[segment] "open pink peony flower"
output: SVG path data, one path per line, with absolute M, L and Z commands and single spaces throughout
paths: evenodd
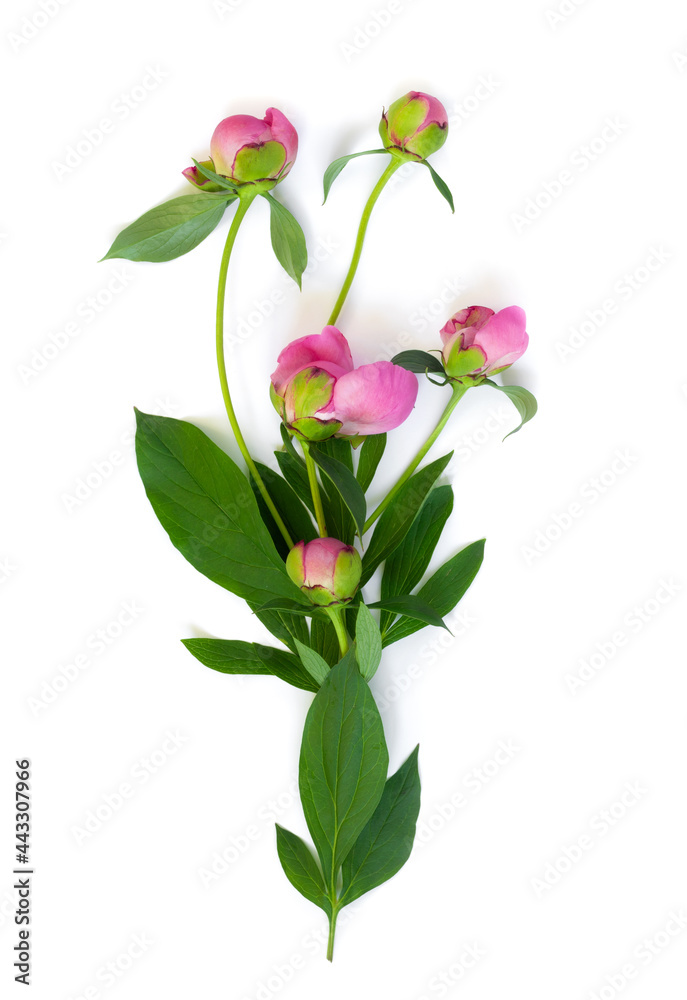
M 271 377 L 273 402 L 288 429 L 306 440 L 323 440 L 336 434 L 348 436 L 377 434 L 393 429 L 407 418 L 414 405 L 418 389 L 417 379 L 413 374 L 387 361 L 383 361 L 354 368 L 348 342 L 336 327 L 328 326 L 319 334 L 298 339 L 287 346 L 279 355 L 277 368 Z
M 517 306 L 507 307 L 496 313 L 488 307 L 471 306 L 456 313 L 441 330 L 443 346 L 442 356 L 447 374 L 451 377 L 458 378 L 471 375 L 489 375 L 502 371 L 521 357 L 527 348 L 529 340 L 526 330 L 526 319 L 524 310 Z
M 296 130 L 282 113 L 274 108 L 269 108 L 262 120 L 246 115 L 237 115 L 226 118 L 217 126 L 211 139 L 211 160 L 204 161 L 202 165 L 238 184 L 253 183 L 264 181 L 280 182 L 287 175 L 297 155 L 298 141 Z M 206 190 L 215 190 L 217 186 L 202 176 L 195 166 L 182 171 L 185 177 L 193 184 Z

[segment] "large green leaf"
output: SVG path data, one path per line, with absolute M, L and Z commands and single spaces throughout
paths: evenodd
M 310 446 L 310 453 L 313 459 L 329 480 L 339 495 L 355 522 L 358 532 L 362 537 L 366 516 L 366 502 L 364 493 L 358 481 L 353 474 L 343 463 L 332 457 L 323 450 L 314 446 Z M 326 491 L 331 497 L 331 489 Z
M 270 228 L 272 247 L 279 262 L 287 273 L 297 284 L 300 289 L 302 276 L 307 264 L 307 252 L 304 234 L 298 222 L 285 206 L 274 198 L 270 193 L 263 194 L 270 206 Z
M 277 848 L 280 861 L 287 877 L 294 887 L 306 898 L 324 910 L 331 919 L 332 909 L 331 903 L 327 895 L 322 874 L 315 858 L 306 844 L 300 837 L 275 823 L 277 836 Z
M 353 544 L 357 528 L 355 521 L 339 490 L 326 474 L 321 477 L 322 483 L 322 502 L 328 534 L 348 544 Z M 345 466 L 352 475 L 353 469 L 352 448 L 349 439 L 331 438 L 316 445 L 320 452 Z
M 402 542 L 386 560 L 381 583 L 381 599 L 410 593 L 420 581 L 426 570 L 445 524 L 453 508 L 453 492 L 451 486 L 440 486 L 431 490 Z M 384 610 L 380 618 L 380 627 L 383 633 L 387 631 L 395 617 L 392 612 Z
M 495 388 L 505 394 L 514 404 L 521 418 L 520 424 L 506 435 L 503 440 L 520 430 L 524 424 L 533 418 L 537 411 L 538 405 L 536 399 L 530 391 L 522 387 L 509 385 L 501 385 L 487 378 L 482 384 Z
M 315 698 L 306 718 L 300 755 L 299 778 L 300 795 L 306 820 L 321 862 L 326 884 L 331 887 L 341 864 L 376 809 L 384 789 L 388 763 L 388 756 L 381 719 L 368 685 L 361 677 L 352 650 L 330 672 Z
M 368 150 L 357 153 L 345 155 L 332 162 L 326 169 L 323 180 L 324 195 L 323 204 L 326 202 L 331 186 L 348 162 L 352 159 L 361 156 L 389 152 L 385 149 L 377 149 L 373 150 Z
M 194 249 L 219 223 L 227 206 L 236 196 L 199 193 L 180 197 L 164 203 L 147 212 L 119 233 L 107 253 L 102 259 L 118 258 L 136 261 L 162 262 L 174 259 Z
M 414 474 L 404 485 L 381 516 L 373 534 L 363 560 L 362 586 L 369 579 L 378 565 L 391 554 L 404 539 L 427 495 L 439 476 L 447 466 L 454 453 L 450 452 Z
M 401 614 L 422 623 L 448 629 L 441 617 L 431 605 L 417 595 L 398 595 L 400 596 L 389 597 L 369 605 L 368 608 L 389 610 L 396 614 Z
M 482 539 L 469 545 L 441 566 L 419 591 L 417 597 L 427 603 L 441 616 L 445 616 L 455 607 L 469 587 L 480 568 L 483 558 L 485 540 Z M 421 621 L 403 617 L 393 625 L 384 637 L 384 646 L 397 641 L 423 628 Z
M 302 502 L 312 513 L 314 508 L 307 472 L 305 465 L 296 458 L 288 451 L 275 451 L 276 458 L 283 476 Z
M 420 782 L 417 763 L 419 750 L 417 746 L 398 771 L 387 780 L 382 797 L 375 811 L 343 863 L 343 883 L 338 905 L 344 906 L 389 879 L 401 869 L 411 853 L 420 805 Z
M 369 681 L 376 671 L 381 661 L 382 651 L 382 642 L 379 626 L 364 603 L 359 603 L 357 612 L 355 629 L 356 645 L 356 655 L 361 675 L 365 680 Z
M 281 516 L 287 530 L 294 542 L 311 540 L 317 537 L 317 532 L 305 506 L 288 482 L 267 466 L 260 463 L 255 463 L 269 495 Z M 278 551 L 285 560 L 289 549 L 257 486 L 251 476 L 251 483 L 261 516 L 268 529 Z
M 307 645 L 296 640 L 296 644 L 301 661 L 305 669 L 315 683 L 318 689 L 327 677 L 329 672 L 329 664 L 314 650 Z
M 386 433 L 368 435 L 361 446 L 356 476 L 364 493 L 369 489 L 380 461 L 384 453 L 387 441 Z
M 260 644 L 236 640 L 226 640 L 211 638 L 195 638 L 182 640 L 187 649 L 204 665 L 219 672 L 230 674 L 261 674 L 274 675 L 300 689 L 317 692 L 319 686 L 305 669 L 297 656 L 280 649 Z
M 306 599 L 288 577 L 284 565 L 262 520 L 248 481 L 233 461 L 198 428 L 185 421 L 137 412 L 136 451 L 139 471 L 149 499 L 157 516 L 173 543 L 194 567 L 210 579 L 248 601 L 262 605 L 276 597 L 303 605 Z
M 334 627 L 330 619 L 326 619 L 313 618 L 311 624 L 310 644 L 313 649 L 318 652 L 327 663 L 331 666 L 335 665 L 340 659 L 340 653 L 339 644 Z
M 296 652 L 297 648 L 295 643 L 296 639 L 307 644 L 309 640 L 309 633 L 307 621 L 301 614 L 294 614 L 281 610 L 277 611 L 271 610 L 261 611 L 258 604 L 250 602 L 249 606 L 251 610 L 261 622 L 272 634 L 286 645 L 292 652 Z

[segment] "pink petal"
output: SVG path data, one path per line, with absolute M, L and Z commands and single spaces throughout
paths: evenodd
M 268 108 L 265 115 L 264 121 L 270 130 L 272 138 L 276 141 L 281 142 L 286 151 L 286 163 L 293 163 L 296 157 L 298 149 L 298 138 L 296 130 L 287 118 L 277 108 Z
M 345 544 L 335 538 L 327 537 L 315 539 L 305 545 L 304 550 L 304 565 L 305 585 L 310 586 L 320 585 L 332 586 L 334 573 L 336 566 L 336 561 L 341 551 L 347 548 Z
M 244 145 L 268 142 L 271 137 L 270 129 L 265 121 L 246 115 L 235 115 L 225 119 L 218 125 L 213 133 L 210 144 L 212 161 L 214 161 L 217 173 L 227 176 L 231 175 L 236 154 Z
M 349 345 L 346 339 L 336 327 L 328 326 L 321 333 L 304 337 L 292 342 L 283 349 L 278 357 L 278 366 L 270 378 L 277 392 L 281 395 L 283 387 L 298 371 L 314 365 L 337 377 L 353 370 L 353 363 Z
M 485 325 L 490 318 L 494 315 L 494 311 L 487 307 L 470 306 L 455 313 L 440 332 L 444 346 L 455 332 L 465 330 L 464 346 L 468 347 L 473 344 L 475 337 L 475 332 Z
M 423 92 L 411 92 L 407 95 L 410 100 L 421 100 L 425 102 L 427 109 L 426 116 L 420 128 L 424 128 L 429 124 L 433 122 L 439 125 L 443 128 L 448 124 L 448 116 L 445 108 L 441 102 L 436 98 Z
M 335 385 L 332 402 L 326 411 L 318 411 L 318 417 L 334 418 L 342 421 L 343 425 L 339 433 L 350 436 L 383 433 L 396 427 L 408 417 L 413 408 L 418 393 L 418 382 L 414 374 L 387 361 L 383 361 L 363 366 L 342 376 Z
M 483 326 L 475 332 L 474 343 L 483 349 L 487 358 L 487 365 L 484 372 L 513 363 L 526 351 L 529 340 L 526 330 L 526 318 L 524 310 L 517 306 L 511 306 L 499 311 Z

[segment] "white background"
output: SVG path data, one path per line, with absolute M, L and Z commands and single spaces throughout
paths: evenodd
M 687 25 L 683 3 L 603 0 L 548 2 L 275 2 L 16 0 L 2 9 L 5 193 L 0 251 L 7 286 L 4 298 L 2 608 L 5 631 L 0 962 L 12 996 L 14 927 L 12 782 L 14 758 L 32 758 L 33 996 L 43 1000 L 115 998 L 428 997 L 635 1000 L 684 997 L 686 951 L 684 593 L 684 425 L 687 402 L 682 291 L 685 220 Z M 500 444 L 517 419 L 506 399 L 490 389 L 468 394 L 433 456 L 456 449 L 449 471 L 457 502 L 436 563 L 476 538 L 488 537 L 484 567 L 460 607 L 452 643 L 428 629 L 389 650 L 372 685 L 383 711 L 393 770 L 419 741 L 423 792 L 419 843 L 403 872 L 341 917 L 334 966 L 324 960 L 325 917 L 286 882 L 275 853 L 273 821 L 306 832 L 293 784 L 308 695 L 268 678 L 230 678 L 203 668 L 178 641 L 193 634 L 266 640 L 243 604 L 196 573 L 172 547 L 144 498 L 131 445 L 132 407 L 191 419 L 233 454 L 213 361 L 215 278 L 228 219 L 192 254 L 167 264 L 96 263 L 120 229 L 153 205 L 186 191 L 180 170 L 208 153 L 209 137 L 221 117 L 279 107 L 296 124 L 301 142 L 298 161 L 279 193 L 302 222 L 315 260 L 300 296 L 271 255 L 266 205 L 257 204 L 240 235 L 228 291 L 229 361 L 239 412 L 254 453 L 268 462 L 280 438 L 266 390 L 278 351 L 289 340 L 321 329 L 345 273 L 360 210 L 383 164 L 375 156 L 350 163 L 321 208 L 321 175 L 332 158 L 376 146 L 380 109 L 411 88 L 436 93 L 450 112 L 450 138 L 432 162 L 456 195 L 454 217 L 422 168 L 412 167 L 384 192 L 373 217 L 360 273 L 340 321 L 358 363 L 438 344 L 438 329 L 453 311 L 470 304 L 525 307 L 532 346 L 508 376 L 536 393 L 541 412 L 521 433 Z M 423 383 L 415 412 L 387 449 L 378 497 L 437 418 L 448 392 Z M 122 783 L 132 794 L 107 816 Z M 83 670 L 68 669 L 80 653 L 89 657 Z M 102 653 L 93 635 L 110 630 Z

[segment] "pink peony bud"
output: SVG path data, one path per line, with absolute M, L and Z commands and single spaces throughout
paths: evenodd
M 296 131 L 286 117 L 275 108 L 269 108 L 262 120 L 246 115 L 237 115 L 226 118 L 215 128 L 210 145 L 212 159 L 201 164 L 217 174 L 226 177 L 236 185 L 261 183 L 272 186 L 285 178 L 290 170 L 296 157 L 298 146 L 298 139 Z M 194 166 L 182 172 L 192 184 L 205 190 L 219 189 L 200 175 Z
M 525 311 L 515 305 L 496 312 L 486 307 L 471 306 L 456 313 L 441 330 L 443 345 L 442 355 L 447 375 L 452 378 L 461 378 L 467 376 L 488 376 L 506 369 L 523 355 L 528 345 Z
M 290 578 L 309 598 L 315 604 L 323 606 L 339 605 L 349 603 L 357 589 L 362 574 L 362 561 L 356 549 L 333 538 L 326 537 L 315 539 L 307 543 L 300 541 L 289 553 L 286 560 L 286 569 Z
M 279 355 L 277 368 L 271 377 L 273 402 L 290 431 L 307 440 L 323 440 L 336 434 L 344 436 L 363 436 L 385 432 L 398 426 L 408 417 L 414 405 L 418 389 L 417 379 L 412 373 L 389 362 L 383 361 L 354 368 L 349 346 L 345 338 L 336 327 L 328 326 L 321 334 L 304 337 L 289 344 Z
M 445 108 L 439 100 L 427 94 L 419 92 L 410 92 L 403 97 L 392 103 L 387 111 L 383 114 L 379 129 L 384 146 L 392 152 L 409 154 L 412 159 L 424 159 L 440 148 L 446 140 L 448 129 L 448 118 Z

